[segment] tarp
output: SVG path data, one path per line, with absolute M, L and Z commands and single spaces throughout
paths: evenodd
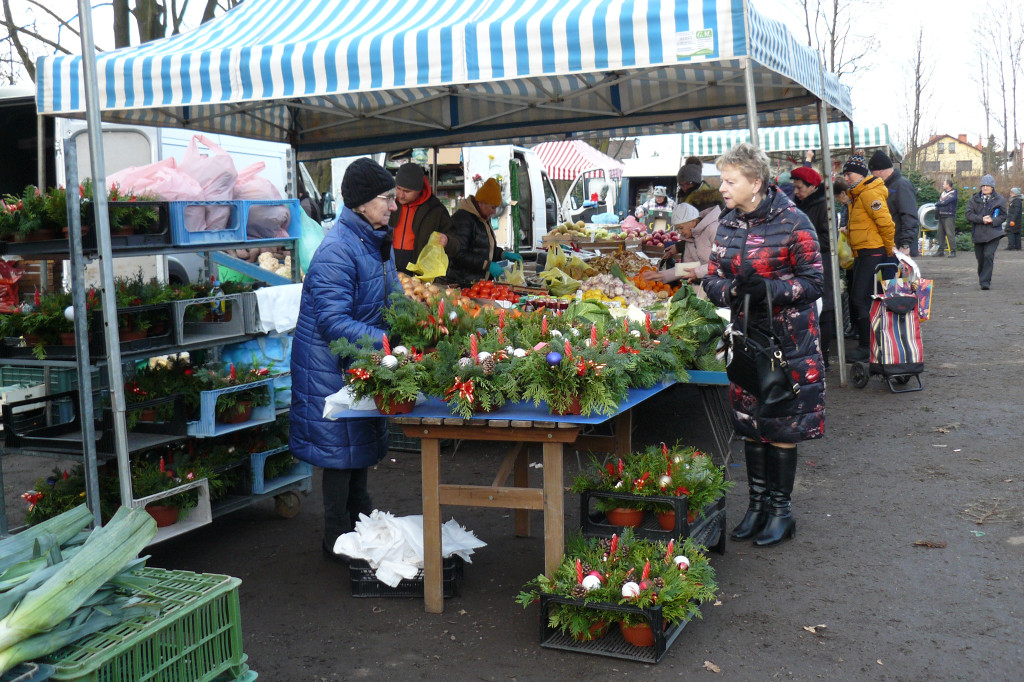
M 420 146 L 568 138 L 588 132 L 614 136 L 748 127 L 743 68 L 750 62 L 760 127 L 817 121 L 816 101 L 825 99 L 835 120 L 852 116 L 849 92 L 833 75 L 820 73 L 817 53 L 797 41 L 779 22 L 759 14 L 743 0 L 477 0 L 425 0 L 417 4 L 396 0 L 309 0 L 284 4 L 276 0 L 248 0 L 189 33 L 97 55 L 99 98 L 104 121 L 189 128 L 291 143 L 301 160 Z M 58 55 L 37 59 L 37 105 L 40 113 L 83 116 L 85 103 L 80 55 Z
M 821 149 L 820 127 L 816 125 L 803 125 L 778 128 L 758 129 L 759 146 L 767 152 L 794 152 Z M 718 156 L 737 144 L 751 140 L 749 130 L 724 130 L 684 134 L 682 142 L 682 156 Z M 880 147 L 888 150 L 897 160 L 902 159 L 903 151 L 890 136 L 888 126 L 884 124 L 875 126 L 854 126 L 854 148 Z M 829 145 L 834 150 L 847 150 L 851 148 L 849 124 L 833 123 L 828 126 Z
M 613 179 L 622 178 L 624 164 L 604 154 L 582 140 L 565 140 L 538 144 L 532 149 L 542 161 L 549 177 L 553 180 L 572 180 L 581 174 L 587 177 L 600 177 L 605 171 Z

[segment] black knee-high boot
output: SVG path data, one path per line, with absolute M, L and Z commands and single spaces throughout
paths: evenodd
M 745 517 L 733 530 L 731 536 L 735 540 L 744 540 L 752 538 L 762 530 L 767 520 L 767 490 L 765 466 L 766 451 L 767 445 L 759 442 L 745 441 L 745 454 L 747 474 L 749 489 L 749 505 Z
M 784 448 L 769 444 L 766 448 L 766 469 L 768 488 L 768 522 L 754 541 L 755 546 L 768 546 L 777 544 L 785 539 L 795 537 L 796 533 L 796 524 L 791 512 L 791 496 L 795 478 L 797 459 L 797 447 Z

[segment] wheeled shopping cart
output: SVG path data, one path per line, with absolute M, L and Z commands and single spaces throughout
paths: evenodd
M 871 331 L 869 361 L 852 363 L 851 379 L 853 385 L 859 388 L 866 386 L 872 375 L 880 376 L 893 393 L 921 391 L 923 387 L 920 375 L 923 371 L 923 347 L 918 310 L 918 299 L 913 283 L 917 278 L 918 271 L 915 263 L 901 254 L 897 266 L 890 263 L 877 265 L 875 275 L 875 291 L 870 312 Z M 883 274 L 887 271 L 897 270 L 891 279 L 884 279 Z

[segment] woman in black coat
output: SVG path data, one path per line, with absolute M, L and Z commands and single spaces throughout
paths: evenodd
M 1002 227 L 1007 215 L 1007 203 L 1004 197 L 997 193 L 994 187 L 995 181 L 992 175 L 986 173 L 980 183 L 980 191 L 971 197 L 965 210 L 965 217 L 972 227 L 972 241 L 974 242 L 980 288 L 984 290 L 990 289 L 994 265 L 994 259 L 1000 239 L 1007 236 Z
M 832 274 L 833 264 L 831 257 L 827 201 L 831 199 L 831 192 L 825 192 L 827 188 L 818 172 L 808 167 L 798 167 L 791 172 L 791 177 L 794 187 L 794 203 L 808 217 L 816 232 L 822 259 L 823 273 L 823 282 L 820 313 L 819 318 L 821 355 L 825 368 L 829 367 L 829 352 L 830 340 L 835 338 L 835 312 Z
M 733 539 L 753 539 L 757 546 L 773 545 L 795 535 L 795 521 L 791 512 L 791 498 L 797 462 L 797 442 L 822 436 L 824 428 L 824 372 L 818 342 L 818 323 L 814 303 L 822 294 L 822 265 L 816 232 L 805 215 L 778 189 L 770 185 L 770 166 L 765 152 L 748 143 L 739 144 L 717 160 L 722 180 L 720 190 L 730 211 L 722 216 L 703 287 L 712 303 L 731 308 L 733 325 L 741 325 L 743 298 L 750 296 L 750 324 L 764 328 L 771 325 L 779 338 L 792 378 L 801 388 L 792 398 L 771 406 L 762 406 L 757 398 L 734 383 L 729 386 L 735 430 L 744 439 L 750 502 L 746 517 L 732 532 Z M 770 321 L 766 310 L 769 293 L 772 304 Z
M 466 197 L 459 202 L 457 211 L 452 215 L 452 232 L 456 246 L 450 257 L 447 277 L 458 282 L 470 282 L 487 278 L 497 279 L 505 272 L 498 261 L 511 259 L 522 262 L 522 257 L 517 253 L 505 251 L 497 244 L 494 233 L 490 226 L 490 220 L 502 202 L 500 185 L 494 178 L 488 178 L 474 196 Z

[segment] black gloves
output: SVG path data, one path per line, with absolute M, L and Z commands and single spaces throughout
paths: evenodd
M 765 301 L 767 297 L 767 283 L 765 279 L 757 276 L 742 280 L 737 280 L 733 287 L 734 295 L 737 299 L 742 299 L 745 295 L 749 295 L 751 304 L 756 304 Z

